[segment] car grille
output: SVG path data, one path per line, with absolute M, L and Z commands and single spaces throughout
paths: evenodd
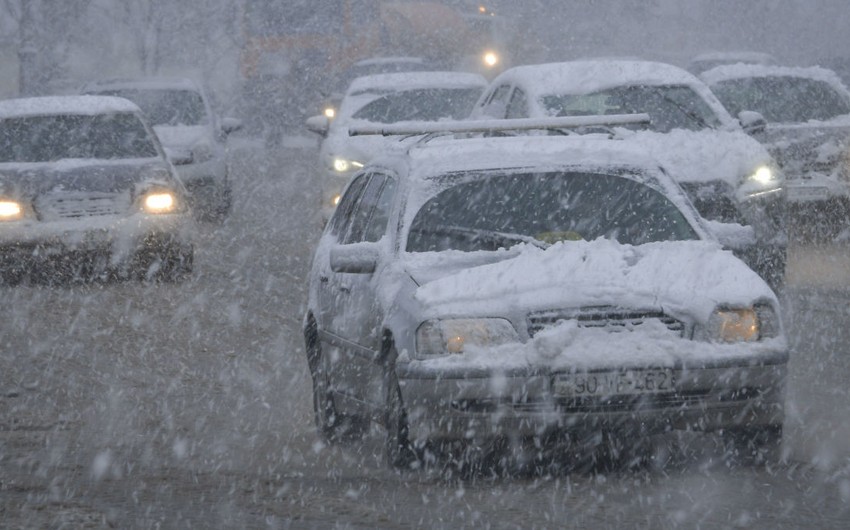
M 652 310 L 626 310 L 605 306 L 607 307 L 584 308 L 577 310 L 553 310 L 536 312 L 528 315 L 528 332 L 532 337 L 541 330 L 554 326 L 563 321 L 571 320 L 576 321 L 579 327 L 590 328 L 602 328 L 613 332 L 620 331 L 630 331 L 649 321 L 654 320 L 661 322 L 670 331 L 683 337 L 685 328 L 683 322 L 660 311 Z
M 131 201 L 129 192 L 111 193 L 90 193 L 81 192 L 77 193 L 53 193 L 40 195 L 34 204 L 39 217 L 43 220 L 69 219 L 93 217 L 113 216 L 125 214 L 129 210 Z

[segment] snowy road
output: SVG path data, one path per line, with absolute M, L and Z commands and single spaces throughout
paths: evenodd
M 237 192 L 234 214 L 222 228 L 204 226 L 192 281 L 176 285 L 119 284 L 53 287 L 24 286 L 0 291 L 0 528 L 119 528 L 404 528 L 717 527 L 792 528 L 805 526 L 844 528 L 850 526 L 850 428 L 844 418 L 850 407 L 849 315 L 845 298 L 792 289 L 788 299 L 790 334 L 796 347 L 791 369 L 786 444 L 789 463 L 770 469 L 728 466 L 709 439 L 690 440 L 684 455 L 647 469 L 602 474 L 579 472 L 456 481 L 434 472 L 396 473 L 384 466 L 380 431 L 373 431 L 359 447 L 325 447 L 316 436 L 312 421 L 310 386 L 300 336 L 305 274 L 319 230 L 317 189 L 309 177 L 315 151 L 288 148 L 273 156 L 244 147 L 234 155 L 233 171 Z

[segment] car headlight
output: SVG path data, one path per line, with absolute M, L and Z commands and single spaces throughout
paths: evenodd
M 152 190 L 144 194 L 142 198 L 142 207 L 145 212 L 153 214 L 160 214 L 173 213 L 178 211 L 180 207 L 179 201 L 176 195 L 172 191 L 157 189 L 159 190 Z
M 519 341 L 516 331 L 508 320 L 497 318 L 430 320 L 423 323 L 417 331 L 416 340 L 417 353 L 424 357 L 449 354 L 461 354 L 471 347 L 491 347 Z
M 358 169 L 364 167 L 363 163 L 356 161 L 339 157 L 334 157 L 332 161 L 332 166 L 335 171 L 339 173 L 344 173 Z
M 778 316 L 770 304 L 758 304 L 752 307 L 744 308 L 717 308 L 709 319 L 707 329 L 707 340 L 714 342 L 730 343 L 745 342 L 753 342 L 766 338 L 777 337 L 780 332 L 780 325 Z
M 22 219 L 24 216 L 24 208 L 23 204 L 17 201 L 3 199 L 5 200 L 0 200 L 0 221 L 14 221 Z
M 741 187 L 741 191 L 748 196 L 752 196 L 767 193 L 771 193 L 782 189 L 782 178 L 780 173 L 774 168 L 768 165 L 761 165 L 743 179 Z
M 329 119 L 330 120 L 334 119 L 336 114 L 336 109 L 332 106 L 326 106 L 323 110 L 323 115 Z
M 500 57 L 496 52 L 492 51 L 486 51 L 482 56 L 483 65 L 489 68 L 492 68 L 498 65 L 500 61 Z

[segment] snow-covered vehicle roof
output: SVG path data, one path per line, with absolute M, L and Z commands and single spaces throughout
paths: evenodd
M 90 92 L 108 90 L 135 89 L 160 90 L 185 90 L 200 91 L 199 85 L 192 80 L 187 78 L 149 77 L 151 78 L 126 78 L 102 80 L 89 83 L 83 87 L 82 92 Z
M 357 94 L 389 91 L 397 91 L 421 88 L 483 87 L 487 85 L 486 79 L 478 74 L 458 72 L 402 72 L 396 73 L 378 74 L 360 77 L 352 82 L 345 96 L 359 95 Z
M 741 63 L 746 64 L 755 64 L 772 65 L 777 63 L 776 59 L 770 54 L 761 52 L 747 51 L 736 51 L 718 52 L 717 51 L 700 54 L 692 58 L 687 67 L 688 71 L 697 74 L 720 65 L 728 65 Z
M 734 64 L 718 66 L 700 74 L 700 78 L 710 86 L 720 82 L 736 79 L 759 77 L 800 77 L 825 82 L 843 93 L 849 92 L 840 77 L 833 71 L 819 66 L 803 67 L 796 67 L 756 64 Z
M 92 115 L 121 112 L 140 113 L 140 108 L 130 101 L 122 98 L 103 96 L 84 96 L 51 96 L 10 99 L 0 101 L 0 119 L 32 116 L 53 115 L 61 114 L 66 115 Z
M 538 99 L 548 95 L 580 95 L 628 85 L 633 86 L 687 86 L 699 95 L 710 105 L 725 126 L 734 122 L 704 83 L 695 76 L 678 67 L 664 63 L 650 61 L 616 60 L 587 60 L 559 63 L 552 63 L 514 67 L 502 73 L 492 82 L 491 86 L 507 83 L 521 84 L 530 97 Z

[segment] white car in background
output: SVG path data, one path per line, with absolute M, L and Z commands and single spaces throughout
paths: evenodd
M 324 220 L 328 219 L 338 202 L 343 189 L 354 172 L 382 151 L 392 139 L 374 136 L 353 137 L 349 135 L 349 127 L 366 124 L 396 124 L 409 121 L 423 122 L 450 119 L 456 120 L 467 117 L 487 84 L 486 79 L 478 74 L 454 72 L 408 72 L 361 77 L 353 81 L 341 103 L 337 116 L 332 120 L 322 115 L 312 117 L 306 122 L 309 129 L 323 136 L 319 154 L 319 173 L 322 190 L 321 214 Z
M 134 102 L 141 108 L 154 128 L 171 161 L 176 167 L 179 175 L 189 191 L 194 213 L 202 220 L 221 220 L 229 214 L 232 204 L 232 187 L 226 155 L 226 139 L 228 134 L 240 128 L 242 122 L 233 118 L 219 119 L 214 112 L 204 91 L 190 79 L 133 79 L 102 81 L 86 85 L 82 93 L 122 97 Z
M 679 186 L 674 169 L 661 166 L 638 145 L 615 141 L 601 135 L 410 139 L 356 172 L 317 246 L 309 279 L 309 299 L 304 324 L 307 359 L 313 381 L 315 417 L 320 435 L 333 442 L 365 432 L 372 420 L 385 426 L 387 461 L 394 466 L 415 466 L 444 451 L 462 450 L 458 460 L 496 448 L 599 449 L 610 435 L 623 450 L 636 449 L 652 435 L 678 430 L 718 432 L 741 457 L 768 458 L 781 443 L 788 345 L 783 334 L 777 297 L 763 280 L 715 240 Z M 533 122 L 535 128 L 574 127 L 575 118 Z M 490 133 L 508 134 L 518 121 L 527 127 L 531 120 L 508 120 L 490 127 Z M 422 132 L 439 129 L 422 123 Z
M 706 71 L 719 66 L 737 64 L 764 65 L 772 65 L 777 64 L 775 57 L 770 54 L 762 52 L 744 51 L 728 51 L 726 52 L 707 52 L 693 57 L 687 66 L 687 70 L 693 74 L 698 75 Z
M 96 96 L 58 96 L 0 101 L 0 275 L 4 283 L 16 284 L 26 279 L 51 282 L 58 280 L 74 281 L 118 277 L 179 280 L 191 273 L 193 265 L 193 222 L 186 199 L 186 190 L 174 173 L 156 137 L 137 106 L 125 99 Z
M 843 212 L 834 212 L 842 224 L 850 206 L 850 174 L 846 173 L 850 140 L 850 92 L 834 72 L 820 67 L 794 67 L 751 65 L 719 66 L 700 75 L 731 114 L 758 113 L 765 121 L 764 129 L 754 133 L 754 137 L 765 145 L 780 165 L 786 178 L 787 198 L 792 203 L 814 202 L 821 205 L 843 206 Z
M 745 133 L 741 123 L 731 116 L 703 82 L 683 69 L 663 63 L 629 60 L 587 60 L 581 61 L 522 66 L 509 69 L 493 80 L 473 111 L 472 119 L 537 118 L 564 116 L 603 116 L 613 114 L 644 113 L 650 115 L 650 125 L 636 129 L 588 127 L 585 132 L 603 132 L 621 140 L 635 143 L 669 169 L 703 216 L 711 222 L 716 234 L 757 271 L 778 284 L 784 272 L 785 251 L 783 179 L 773 159 L 763 145 Z

